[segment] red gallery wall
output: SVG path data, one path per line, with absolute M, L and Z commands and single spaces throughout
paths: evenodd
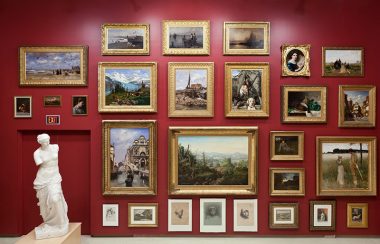
M 32 226 L 41 222 L 30 181 L 35 173 L 30 155 L 38 146 L 32 138 L 43 130 L 54 135 L 53 142 L 68 146 L 60 152 L 60 166 L 63 177 L 64 192 L 69 204 L 71 221 L 83 221 L 83 233 L 98 236 L 113 235 L 118 236 L 141 235 L 189 235 L 189 233 L 171 233 L 167 232 L 168 126 L 235 126 L 250 125 L 259 127 L 258 190 L 259 224 L 258 232 L 243 235 L 380 235 L 380 197 L 316 197 L 315 184 L 315 136 L 373 136 L 379 134 L 379 126 L 375 128 L 343 129 L 338 127 L 338 84 L 377 84 L 380 78 L 378 74 L 380 33 L 379 3 L 375 0 L 314 0 L 233 0 L 207 1 L 203 0 L 181 1 L 148 0 L 80 1 L 76 0 L 54 1 L 41 0 L 31 1 L 19 1 L 1 0 L 0 5 L 1 35 L 0 44 L 0 79 L 1 129 L 0 214 L 0 235 L 20 235 L 30 231 Z M 110 120 L 145 119 L 156 119 L 158 126 L 157 140 L 158 150 L 158 196 L 130 196 L 102 197 L 102 140 L 101 121 L 106 119 Z M 97 64 L 102 61 L 154 61 L 158 63 L 158 112 L 153 114 L 99 114 L 97 110 Z M 24 45 L 89 45 L 88 87 L 19 87 L 18 68 L 18 48 Z M 211 118 L 168 118 L 167 63 L 176 62 L 215 62 L 215 116 Z M 270 62 L 270 117 L 266 119 L 239 118 L 224 118 L 224 62 Z M 328 89 L 328 124 L 281 124 L 280 119 L 280 86 L 285 84 L 302 85 L 326 85 Z M 211 54 L 207 56 L 163 56 L 161 49 L 161 21 L 165 19 L 198 19 L 211 20 Z M 222 56 L 223 21 L 270 21 L 270 56 Z M 151 35 L 150 39 L 151 49 L 150 56 L 101 56 L 101 33 L 100 28 L 103 23 L 124 23 L 141 22 L 150 24 Z M 365 48 L 365 76 L 361 78 L 321 78 L 321 46 L 361 46 Z M 305 130 L 305 159 L 301 162 L 271 162 L 269 158 L 269 133 L 273 130 Z M 268 191 L 268 177 L 269 167 L 303 167 L 306 173 L 306 195 L 302 197 L 270 197 Z M 281 52 L 280 47 L 283 43 L 298 44 L 311 44 L 311 77 L 280 77 Z M 337 220 L 335 232 L 309 232 L 309 200 L 315 199 L 337 199 Z M 300 227 L 295 230 L 269 230 L 268 225 L 268 206 L 270 202 L 299 202 Z M 154 202 L 159 204 L 159 228 L 127 228 L 127 204 L 131 202 Z M 369 229 L 347 229 L 346 224 L 346 202 L 369 202 Z M 13 119 L 13 96 L 28 95 L 33 96 L 33 119 Z M 119 203 L 119 227 L 102 227 L 102 203 Z M 72 117 L 71 112 L 71 95 L 89 95 L 89 115 L 82 117 Z M 250 197 L 218 196 L 227 198 L 227 232 L 219 235 L 234 235 L 233 228 L 233 199 Z M 60 108 L 44 108 L 42 102 L 43 95 L 62 95 L 63 103 Z M 193 196 L 193 234 L 199 235 L 199 196 Z M 46 114 L 61 114 L 61 126 L 46 126 L 44 120 Z M 80 140 L 77 148 L 70 143 Z M 380 120 L 377 113 L 376 120 L 379 125 Z M 30 204 L 30 215 L 26 203 Z

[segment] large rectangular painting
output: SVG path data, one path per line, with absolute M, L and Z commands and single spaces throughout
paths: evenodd
M 359 77 L 364 76 L 364 49 L 360 47 L 323 47 L 322 54 L 322 76 L 328 76 L 351 77 Z

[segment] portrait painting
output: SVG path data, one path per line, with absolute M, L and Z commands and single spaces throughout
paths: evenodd
M 74 95 L 76 96 L 72 96 L 72 115 L 87 115 L 88 113 L 88 96 L 86 95 Z
M 304 168 L 270 168 L 270 196 L 305 196 L 305 183 Z
M 169 199 L 168 202 L 168 231 L 192 231 L 192 200 L 190 199 Z
M 375 160 L 376 141 L 376 137 L 317 137 L 317 195 L 322 195 L 337 196 L 342 195 L 347 196 L 370 195 L 376 195 L 376 164 Z
M 99 112 L 156 112 L 157 76 L 157 63 L 99 63 L 99 101 L 98 108 Z
M 154 203 L 128 203 L 128 227 L 158 227 L 158 204 Z
M 347 228 L 368 228 L 368 203 L 347 203 Z
M 270 146 L 271 144 L 270 152 L 271 160 L 303 160 L 304 156 L 304 131 L 270 131 Z
M 310 230 L 314 231 L 315 230 L 331 230 L 331 231 L 335 230 L 335 221 L 336 215 L 335 211 L 336 203 L 335 201 L 310 201 Z
M 269 213 L 269 227 L 272 229 L 289 229 L 298 228 L 298 203 L 270 203 L 269 208 L 270 208 Z
M 269 63 L 225 63 L 225 113 L 226 117 L 269 117 Z
M 282 76 L 310 76 L 310 67 L 309 69 L 310 58 L 309 54 L 310 50 L 310 45 L 293 45 L 284 44 L 282 47 Z
M 14 118 L 31 118 L 32 116 L 32 97 L 30 96 L 15 96 L 14 99 Z
M 169 89 L 169 103 L 168 107 L 169 113 L 169 117 L 212 117 L 214 113 L 214 67 L 214 63 L 175 63 L 169 62 Z
M 50 95 L 48 96 L 44 96 L 43 99 L 43 103 L 44 107 L 60 107 L 62 102 L 62 96 L 58 95 Z
M 210 198 L 208 199 L 200 199 L 200 232 L 226 232 L 226 199 L 214 199 Z
M 322 47 L 322 76 L 328 76 L 353 77 L 357 77 L 364 76 L 364 49 L 360 47 Z
M 102 205 L 103 213 L 102 211 L 103 219 L 103 227 L 106 226 L 119 226 L 119 208 L 118 204 L 104 204 Z
M 234 232 L 257 232 L 258 228 L 258 226 L 257 199 L 234 199 Z
M 156 187 L 156 178 L 155 173 L 156 169 L 155 140 L 155 132 L 156 128 L 155 121 L 103 121 L 103 151 L 104 155 L 103 195 L 110 195 L 128 194 L 135 195 L 155 195 Z

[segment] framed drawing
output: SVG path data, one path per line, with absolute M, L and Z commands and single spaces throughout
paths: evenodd
M 223 55 L 269 55 L 270 51 L 270 22 L 249 22 L 224 22 L 223 43 Z
M 353 77 L 360 77 L 364 76 L 364 49 L 361 47 L 322 47 L 322 76 L 329 77 L 327 76 Z
M 376 137 L 366 136 L 353 136 L 349 137 L 341 136 L 316 136 L 317 151 L 316 162 L 316 177 L 317 181 L 316 188 L 316 194 L 322 196 L 376 196 L 377 192 L 376 188 L 377 184 L 376 173 Z
M 32 116 L 32 96 L 14 96 L 14 118 L 31 118 Z
M 282 76 L 310 76 L 310 67 L 309 69 L 310 59 L 309 53 L 310 51 L 310 45 L 307 44 L 303 45 L 293 45 L 284 44 L 282 47 Z
M 347 228 L 368 228 L 368 203 L 347 203 Z
M 336 208 L 336 202 L 332 200 L 330 201 L 310 201 L 310 231 L 325 230 L 333 231 L 335 230 Z
M 270 168 L 270 196 L 305 196 L 305 174 L 303 168 Z
M 200 232 L 211 232 L 215 233 L 220 232 L 226 232 L 226 200 L 218 198 L 200 198 Z
M 43 103 L 44 107 L 60 107 L 62 103 L 62 96 L 58 95 L 50 95 L 48 96 L 44 96 L 43 99 Z
M 98 68 L 98 83 L 99 95 L 98 108 L 99 112 L 111 112 L 115 113 L 128 112 L 132 112 L 136 113 L 143 112 L 156 112 L 157 108 L 157 64 L 153 62 L 100 62 Z
M 162 20 L 162 49 L 163 55 L 209 55 L 210 51 L 210 21 L 206 20 Z
M 257 191 L 257 142 L 258 127 L 169 127 L 169 194 L 174 195 L 221 195 L 225 194 L 230 195 L 254 195 Z
M 282 102 L 281 109 L 281 117 L 283 123 L 327 123 L 327 87 L 323 86 L 296 86 L 286 85 L 281 87 Z
M 245 63 L 235 62 L 237 63 L 227 62 L 225 65 L 225 117 L 269 117 L 269 63 L 255 63 L 251 62 Z
M 234 214 L 233 212 L 234 218 L 234 232 L 257 232 L 258 230 L 258 210 L 257 212 L 258 206 L 257 199 L 234 199 Z
M 210 62 L 196 63 L 175 63 L 169 62 L 168 67 L 168 72 L 169 76 L 168 80 L 169 84 L 168 86 L 169 102 L 168 109 L 169 117 L 213 117 L 214 113 L 214 63 Z
M 104 204 L 102 205 L 103 227 L 108 226 L 119 226 L 119 205 L 117 204 Z
M 76 96 L 72 96 L 72 115 L 79 115 L 77 116 L 83 115 L 87 115 L 88 113 L 88 96 L 86 95 L 74 95 Z
M 276 160 L 304 160 L 304 131 L 270 131 L 270 159 L 275 161 Z
M 375 127 L 376 123 L 376 87 L 371 85 L 339 85 L 339 127 Z
M 192 199 L 168 199 L 168 230 L 169 232 L 178 231 L 192 231 Z
M 269 208 L 269 228 L 274 229 L 295 229 L 299 227 L 299 213 L 298 215 L 299 204 L 297 203 L 270 203 Z
M 103 138 L 103 195 L 155 195 L 157 186 L 156 183 L 156 120 L 102 120 Z
M 62 46 L 40 47 L 20 47 L 19 51 L 20 77 L 20 86 L 87 86 L 88 48 L 87 46 Z
M 128 203 L 128 227 L 158 227 L 158 204 L 156 203 Z
M 102 24 L 102 55 L 149 55 L 149 30 L 149 24 L 134 23 L 120 24 L 112 23 Z

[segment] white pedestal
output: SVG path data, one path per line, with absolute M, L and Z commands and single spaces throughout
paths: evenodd
M 26 235 L 22 237 L 19 241 L 16 242 L 16 244 L 80 244 L 81 232 L 81 223 L 69 223 L 69 232 L 64 236 L 53 238 L 38 240 L 36 240 L 35 233 L 34 229 Z

